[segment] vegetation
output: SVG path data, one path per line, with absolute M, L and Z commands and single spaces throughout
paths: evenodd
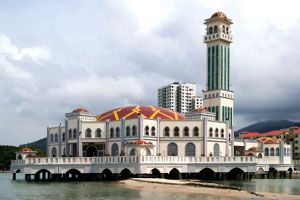
M 44 151 L 45 153 L 47 150 L 47 138 L 42 138 L 42 139 L 29 143 L 20 145 L 21 147 L 25 147 L 26 146 L 31 148 L 40 149 Z

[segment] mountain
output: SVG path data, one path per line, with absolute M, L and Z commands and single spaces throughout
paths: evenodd
M 300 122 L 296 122 L 287 120 L 278 120 L 276 121 L 268 121 L 258 122 L 243 128 L 235 132 L 235 136 L 238 137 L 240 133 L 245 131 L 254 132 L 260 132 L 258 133 L 268 132 L 274 130 L 282 129 L 287 128 L 293 126 L 300 126 Z
M 25 146 L 30 147 L 36 149 L 40 149 L 44 151 L 45 152 L 47 152 L 47 138 L 45 138 L 47 137 L 43 138 L 39 140 L 29 143 L 20 145 L 20 147 L 24 147 Z

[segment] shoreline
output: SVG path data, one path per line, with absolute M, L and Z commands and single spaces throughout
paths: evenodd
M 238 187 L 230 186 L 223 185 L 214 183 L 202 182 L 198 180 L 184 181 L 153 178 L 133 178 L 131 179 L 119 181 L 119 185 L 126 188 L 131 189 L 144 191 L 155 192 L 168 192 L 172 193 L 174 192 L 178 193 L 191 194 L 198 194 L 215 196 L 219 196 L 228 197 L 228 198 L 233 197 L 241 199 L 243 198 L 250 199 L 292 199 L 299 199 L 299 195 L 294 195 L 274 193 L 261 192 L 257 192 L 245 190 Z

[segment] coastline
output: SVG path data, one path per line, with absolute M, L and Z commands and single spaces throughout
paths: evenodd
M 289 199 L 293 200 L 299 199 L 299 195 L 279 194 L 276 193 L 258 192 L 244 190 L 238 187 L 227 186 L 214 183 L 203 182 L 196 180 L 186 181 L 151 178 L 131 178 L 133 179 L 123 180 L 118 183 L 122 187 L 130 189 L 146 191 L 153 192 L 162 192 L 192 194 L 198 194 L 225 197 L 231 198 L 246 199 Z

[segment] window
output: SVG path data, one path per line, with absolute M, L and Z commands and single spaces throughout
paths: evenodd
M 151 129 L 151 136 L 155 136 L 155 128 L 154 125 Z
M 185 147 L 185 156 L 195 156 L 195 145 L 192 143 L 187 143 Z
M 137 134 L 137 130 L 136 126 L 133 126 L 132 129 L 132 136 L 136 136 Z
M 267 148 L 265 148 L 265 156 L 269 156 L 269 149 Z
M 128 125 L 126 128 L 126 136 L 130 136 L 130 127 Z
M 132 150 L 131 148 L 130 155 L 131 156 L 135 156 L 136 154 L 136 149 L 134 147 Z
M 213 28 L 211 27 L 209 27 L 209 29 L 208 33 L 211 34 L 213 33 Z
M 219 137 L 219 129 L 217 127 L 215 130 L 215 137 Z
M 110 128 L 110 137 L 113 138 L 114 136 L 114 128 Z
M 55 142 L 58 142 L 58 134 L 56 132 L 55 137 Z
M 218 28 L 216 24 L 214 27 L 214 33 L 218 33 Z
M 271 148 L 270 151 L 270 156 L 275 156 L 275 152 L 274 148 Z
M 69 129 L 69 136 L 67 137 L 72 138 L 72 131 L 73 130 Z
M 199 128 L 198 127 L 194 127 L 193 132 L 193 136 L 199 136 Z
M 220 147 L 218 143 L 215 143 L 214 146 L 214 154 L 213 155 L 217 157 L 220 156 Z
M 170 131 L 169 127 L 165 127 L 164 130 L 164 135 L 165 137 L 169 137 L 170 136 L 169 131 Z
M 97 138 L 101 138 L 101 129 L 99 128 L 97 129 L 96 130 L 96 136 Z
M 184 136 L 189 137 L 189 128 L 187 127 L 186 126 L 183 130 L 183 132 Z
M 179 137 L 179 129 L 180 128 L 176 127 L 174 129 L 174 135 L 175 137 Z
M 167 149 L 167 156 L 178 156 L 178 148 L 177 144 L 173 143 L 169 143 L 171 144 L 168 144 Z
M 221 137 L 224 138 L 224 129 L 221 129 Z
M 50 140 L 52 144 L 54 141 L 54 137 L 52 133 L 50 136 L 51 139 Z
M 75 129 L 77 128 L 73 129 L 73 138 L 77 138 L 77 129 Z
M 151 152 L 149 148 L 146 148 L 145 152 L 146 150 L 146 156 L 151 156 Z
M 116 137 L 120 137 L 120 128 L 118 126 L 116 129 Z
M 111 153 L 112 156 L 118 156 L 119 155 L 119 151 L 118 144 L 114 143 L 112 146 Z
M 92 129 L 88 128 L 86 130 L 86 138 L 91 138 L 91 130 Z
M 209 131 L 209 137 L 213 137 L 213 128 L 210 128 Z
M 276 156 L 279 156 L 279 148 L 276 148 Z
M 149 136 L 149 126 L 146 126 L 145 129 L 145 135 L 148 136 Z
M 65 133 L 62 133 L 62 141 L 65 141 Z

